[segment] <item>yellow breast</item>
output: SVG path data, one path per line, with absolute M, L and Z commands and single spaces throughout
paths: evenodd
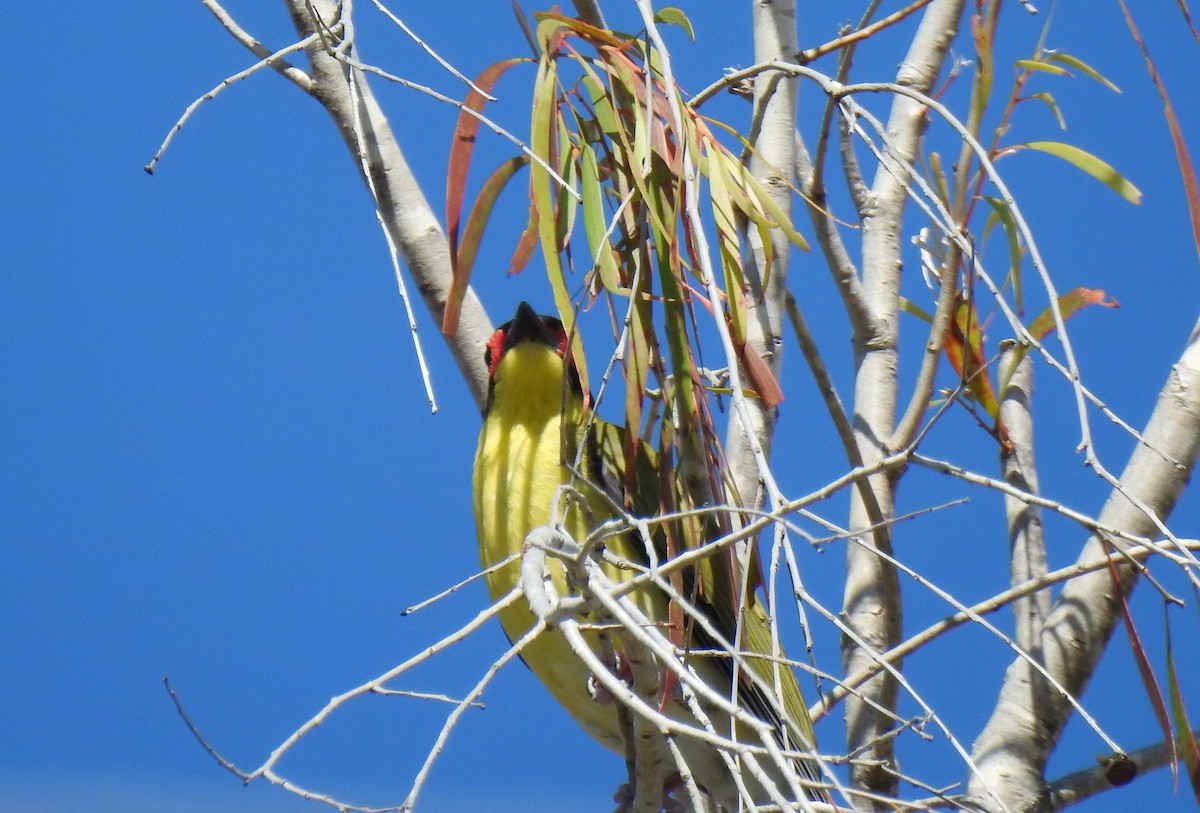
M 570 470 L 563 466 L 563 429 L 577 433 L 582 405 L 578 396 L 569 397 L 563 410 L 563 362 L 551 347 L 527 342 L 507 351 L 494 376 L 493 400 L 481 432 L 474 470 L 474 506 L 481 564 L 486 567 L 522 549 L 529 530 L 549 524 L 558 500 L 557 519 L 576 541 L 583 542 L 589 530 L 588 514 L 593 525 L 611 515 L 597 495 L 590 495 L 588 511 L 563 498 L 559 488 L 570 480 Z M 593 737 L 618 753 L 623 750 L 614 706 L 597 703 L 588 692 L 588 670 L 571 651 L 562 633 L 550 629 L 523 649 L 523 660 L 552 694 Z M 519 600 L 500 613 L 501 624 L 510 640 L 516 641 L 536 622 L 525 601 Z M 517 583 L 520 563 L 514 562 L 484 577 L 493 601 L 508 593 Z M 550 560 L 550 573 L 560 596 L 568 592 L 562 568 Z

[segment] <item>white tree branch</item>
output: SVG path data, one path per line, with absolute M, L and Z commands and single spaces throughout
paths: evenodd
M 1001 453 L 1001 464 L 1005 481 L 1026 492 L 1036 495 L 1039 491 L 1034 452 L 1031 402 L 1033 391 L 1033 365 L 1029 355 L 1017 352 L 1016 344 L 1011 344 L 1002 351 L 998 377 L 1001 383 L 1000 418 L 1011 444 L 1011 451 Z M 1048 571 L 1040 507 L 1006 494 L 1005 501 L 1010 551 L 1011 584 L 1015 587 L 1044 576 Z M 1012 607 L 1016 621 L 1015 639 L 1018 645 L 1032 656 L 1040 660 L 1040 632 L 1050 609 L 1051 595 L 1047 588 L 1015 601 Z
M 782 229 L 771 229 L 771 245 L 764 248 L 755 229 L 745 231 L 750 248 L 744 255 L 745 294 L 747 302 L 746 344 L 763 358 L 772 374 L 778 379 L 782 368 L 782 328 L 791 245 Z M 796 78 L 776 74 L 777 82 L 755 84 L 755 110 L 761 113 L 761 124 L 750 169 L 785 214 L 790 214 L 792 193 L 789 180 L 795 172 Z M 776 408 L 765 409 L 759 399 L 746 403 L 750 422 L 731 421 L 727 431 L 726 454 L 731 474 L 744 505 L 762 506 L 764 494 L 752 445 L 759 444 L 769 460 L 776 418 Z M 752 2 L 755 62 L 766 62 L 786 58 L 797 50 L 795 0 L 784 0 L 771 3 Z
M 854 411 L 855 430 L 862 460 L 868 467 L 888 454 L 896 420 L 898 319 L 903 220 L 908 193 L 908 169 L 918 152 L 925 122 L 925 106 L 899 94 L 893 101 L 888 128 L 889 148 L 877 171 L 863 223 L 861 272 L 869 324 L 853 323 L 856 364 Z M 844 618 L 866 646 L 856 644 L 850 636 L 844 637 L 843 670 L 849 675 L 869 665 L 877 654 L 900 643 L 902 622 L 899 584 L 894 568 L 862 545 L 847 546 L 847 575 L 844 592 Z M 896 84 L 927 92 L 936 81 L 965 6 L 964 0 L 936 0 L 927 7 L 899 73 Z M 893 739 L 882 736 L 892 723 L 857 696 L 847 698 L 847 750 L 865 749 L 868 760 L 852 768 L 852 783 L 889 796 L 897 791 L 895 773 L 887 768 L 893 760 Z M 852 497 L 849 528 L 857 533 L 876 524 L 876 514 L 886 517 L 893 513 L 895 479 L 879 475 L 869 481 L 875 496 L 875 507 L 863 501 L 856 490 Z M 882 674 L 863 687 L 863 692 L 884 708 L 894 708 L 898 684 L 890 674 Z M 890 554 L 890 534 L 876 530 L 870 537 L 883 553 Z
M 1122 489 L 1112 492 L 1099 517 L 1099 522 L 1141 536 L 1153 534 L 1174 506 L 1195 465 L 1200 449 L 1200 334 L 1194 330 L 1180 359 L 1173 367 L 1145 431 L 1146 444 L 1136 447 L 1121 477 Z M 1045 806 L 1046 788 L 1043 778 L 1044 766 L 1070 715 L 1070 707 L 1055 694 L 1038 692 L 1037 678 L 1025 661 L 1017 661 L 1008 671 L 993 716 L 975 743 L 974 752 L 987 786 L 1000 788 L 1012 807 Z M 1068 582 L 1057 599 L 1040 635 L 1045 666 L 1068 691 L 1079 697 L 1090 679 L 1119 617 L 1119 601 L 1108 569 L 1102 569 Z M 1080 563 L 1091 563 L 1103 557 L 1110 546 L 1125 547 L 1123 542 L 1095 535 L 1088 539 L 1078 558 Z M 1138 571 L 1127 565 L 1118 566 L 1124 594 L 1128 594 L 1136 584 Z M 970 793 L 980 790 L 977 782 L 971 781 Z M 1156 516 L 1148 517 L 1142 506 L 1150 508 Z
M 317 42 L 305 48 L 310 62 L 313 94 L 331 116 L 361 173 L 370 177 L 369 187 L 374 191 L 379 215 L 416 285 L 435 323 L 440 325 L 451 281 L 451 270 L 447 238 L 409 166 L 388 121 L 365 79 L 355 82 L 353 94 L 347 66 Z M 457 335 L 445 338 L 480 409 L 486 404 L 487 372 L 483 362 L 483 347 L 493 327 L 473 289 L 466 291 Z M 314 20 L 306 0 L 286 0 L 294 25 L 303 38 L 320 31 L 318 21 Z M 313 4 L 326 24 L 338 17 L 340 5 L 330 0 L 314 0 Z M 352 52 L 355 43 L 349 41 L 341 46 Z M 359 158 L 360 136 L 366 154 Z

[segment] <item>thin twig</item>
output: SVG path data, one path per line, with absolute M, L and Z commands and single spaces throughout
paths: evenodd
M 379 0 L 372 0 L 375 7 L 385 15 L 431 57 L 448 72 L 463 82 L 487 101 L 496 101 L 496 97 L 482 90 L 469 78 L 462 73 L 436 52 L 398 17 Z
M 216 0 L 201 0 L 202 4 L 208 9 L 231 36 L 258 57 L 264 59 L 277 52 L 262 43 L 243 29 Z M 269 66 L 294 83 L 302 90 L 311 95 L 314 91 L 314 81 L 306 72 L 284 60 L 270 62 Z
M 1035 658 L 1023 649 L 1009 636 L 979 615 L 974 613 L 951 594 L 937 586 L 932 581 L 883 551 L 876 550 L 856 539 L 852 539 L 910 577 L 940 598 L 953 606 L 961 613 L 966 614 L 971 621 L 981 626 L 1015 652 L 1020 659 L 1025 661 L 1049 683 L 1071 706 L 1106 745 L 1115 752 L 1121 752 L 1120 748 L 1074 696 Z
M 198 727 L 185 710 L 181 699 L 171 685 L 169 677 L 164 676 L 162 680 L 165 688 L 169 695 L 179 715 L 189 730 L 205 750 L 225 769 L 236 775 L 244 781 L 248 781 L 252 777 L 238 768 L 231 762 L 222 756 L 208 741 L 202 734 Z
M 431 413 L 436 414 L 438 410 L 430 373 L 418 331 L 418 326 L 400 265 L 398 248 L 385 219 L 372 169 L 366 134 L 366 122 L 363 115 L 364 100 L 360 95 L 361 72 L 350 70 L 348 79 L 353 111 L 353 123 L 361 171 L 373 200 L 377 221 L 385 238 L 396 284 L 406 315 L 413 345 Z
M 461 102 L 424 85 L 408 80 L 377 67 L 339 53 L 333 53 L 337 59 L 352 68 L 379 76 L 385 80 L 422 93 L 438 101 L 453 105 L 461 111 L 475 118 L 494 132 L 514 144 L 533 161 L 539 164 L 567 193 L 577 200 L 581 199 L 580 193 L 540 156 L 536 155 L 528 145 L 499 124 Z
M 865 653 L 901 686 L 921 709 L 925 716 L 939 728 L 951 746 L 959 755 L 970 773 L 982 780 L 982 776 L 974 760 L 954 735 L 949 727 L 924 700 L 903 674 L 891 662 L 884 660 L 882 655 L 859 636 L 852 627 L 837 615 L 826 610 L 809 594 L 797 589 L 797 598 L 817 610 L 859 649 Z M 1011 813 L 1003 801 L 988 788 L 987 793 L 1003 813 Z
M 451 732 L 462 715 L 470 706 L 477 705 L 476 700 L 504 666 L 516 658 L 529 643 L 547 631 L 546 622 L 537 622 L 499 658 L 492 663 L 469 693 L 456 706 L 446 720 L 434 743 L 430 748 L 405 800 L 403 809 L 410 810 L 415 806 L 417 798 L 426 781 L 436 759 L 440 755 Z
M 880 656 L 883 661 L 896 662 L 923 647 L 937 638 L 971 620 L 973 616 L 983 616 L 1001 609 L 1014 601 L 1056 584 L 1068 581 L 1082 575 L 1108 568 L 1110 560 L 1122 555 L 1115 552 L 1108 556 L 1085 564 L 1074 564 L 1051 572 L 1042 577 L 1007 590 L 971 606 L 969 612 L 958 612 L 931 625 Z M 882 664 L 875 664 L 844 678 L 841 685 L 827 693 L 815 707 L 821 714 L 840 701 L 852 689 L 882 670 Z M 1161 546 L 1131 549 L 1124 553 L 1139 559 L 1155 555 L 1171 556 L 1174 550 Z M 1200 540 L 1186 540 L 1186 544 L 1200 551 Z
M 478 614 L 469 622 L 419 653 L 377 677 L 359 686 L 333 698 L 317 713 L 297 729 L 273 750 L 266 762 L 250 775 L 266 775 L 290 749 L 306 735 L 319 726 L 336 710 L 353 698 L 369 693 L 463 639 L 498 615 L 505 608 L 517 601 L 521 596 L 520 590 L 514 590 Z
M 408 690 L 389 689 L 382 687 L 372 687 L 370 693 L 382 696 L 392 696 L 435 701 L 458 705 L 467 701 L 450 697 L 444 694 L 423 692 Z M 468 702 L 470 706 L 481 709 L 485 708 L 485 704 L 481 702 Z
M 816 47 L 800 51 L 796 56 L 797 62 L 806 64 L 822 56 L 868 38 L 878 32 L 901 21 L 930 3 L 932 0 L 915 0 L 911 4 L 872 24 L 858 29 L 846 35 Z
M 286 55 L 301 50 L 316 40 L 316 36 L 309 36 L 263 58 L 253 65 L 222 80 L 218 85 L 189 104 L 180 117 L 175 123 L 151 159 L 143 168 L 147 173 L 153 175 L 157 164 L 176 135 L 190 118 L 203 103 L 213 99 L 229 86 L 250 76 L 265 67 L 271 67 Z
M 428 598 L 423 600 L 400 611 L 400 616 L 408 616 L 431 605 L 473 582 L 503 568 L 520 557 L 520 552 L 508 556 L 485 569 L 475 573 L 469 577 L 458 582 Z

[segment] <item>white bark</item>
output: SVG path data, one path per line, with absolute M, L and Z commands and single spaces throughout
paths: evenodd
M 1031 404 L 1033 389 L 1033 363 L 1026 354 L 1016 366 L 1003 389 L 1000 404 L 1000 417 L 1011 445 L 1011 452 L 1002 455 L 1002 466 L 1005 482 L 1029 494 L 1037 495 L 1039 491 L 1035 461 Z M 1013 588 L 1040 578 L 1048 571 L 1040 507 L 1006 494 L 1005 504 L 1010 547 L 1010 578 Z M 1048 588 L 1014 601 L 1013 610 L 1016 621 L 1015 641 L 1024 651 L 1037 658 L 1040 652 L 1040 632 L 1050 609 L 1051 595 Z M 1000 366 L 1001 376 L 1011 368 L 1017 350 L 1013 345 L 1002 352 Z
M 897 424 L 898 323 L 903 224 L 908 192 L 906 167 L 919 155 L 926 116 L 921 103 L 897 94 L 887 124 L 887 149 L 869 190 L 861 185 L 856 166 L 848 168 L 852 197 L 863 221 L 861 267 L 855 268 L 831 218 L 814 214 L 817 238 L 844 299 L 853 330 L 856 370 L 853 416 L 854 466 L 872 467 L 909 441 L 922 417 L 942 343 L 936 328 L 924 351 L 928 359 L 905 419 Z M 330 114 L 376 200 L 379 216 L 438 325 L 442 319 L 451 277 L 447 240 L 364 76 L 327 49 L 354 56 L 353 25 L 340 42 L 318 26 L 309 9 L 315 8 L 327 25 L 350 7 L 332 0 L 284 0 L 302 37 L 320 34 L 306 49 L 311 74 L 276 59 L 271 65 L 319 101 Z M 967 788 L 982 809 L 998 809 L 997 798 L 1010 810 L 1046 813 L 1091 793 L 1102 784 L 1093 768 L 1048 784 L 1044 768 L 1071 714 L 1071 704 L 1020 658 L 1010 666 L 990 722 L 976 741 L 972 757 L 979 770 Z M 1144 436 L 1098 520 L 1098 527 L 1154 538 L 1162 527 L 1137 506 L 1149 506 L 1158 521 L 1170 514 L 1200 454 L 1200 324 L 1162 391 Z M 895 489 L 902 470 L 888 466 L 851 495 L 849 528 L 867 544 L 848 544 L 844 608 L 843 670 L 849 676 L 861 674 L 884 652 L 901 642 L 901 597 L 896 571 L 877 552 L 890 555 Z M 1017 639 L 1074 698 L 1082 695 L 1119 619 L 1119 603 L 1107 568 L 1072 578 L 1052 605 L 1048 588 L 1016 599 Z M 788 178 L 798 175 L 811 188 L 813 167 L 798 150 L 796 78 L 768 72 L 756 82 L 757 150 L 750 167 L 786 214 L 792 209 Z M 883 711 L 896 707 L 897 679 L 881 671 L 846 700 L 847 750 L 855 755 L 852 784 L 887 797 L 897 793 L 890 718 Z M 778 378 L 790 245 L 781 231 L 773 231 L 769 275 L 764 248 L 750 229 L 746 262 L 748 340 Z M 936 82 L 963 15 L 966 0 L 933 0 L 926 9 L 896 81 L 926 93 Z M 751 400 L 730 423 L 726 452 L 741 498 L 750 505 L 764 502 L 762 452 L 770 453 L 776 414 Z M 1029 404 L 1033 378 L 1027 358 L 1002 394 L 1002 411 L 1015 451 L 1004 461 L 1005 481 L 1027 495 L 1037 495 Z M 1046 567 L 1037 503 L 1006 491 L 1014 585 L 1043 577 Z M 480 408 L 488 388 L 482 348 L 493 327 L 475 294 L 468 289 L 456 338 L 446 339 Z M 789 60 L 798 51 L 795 0 L 753 0 L 755 62 Z M 1078 554 L 1081 566 L 1101 560 L 1108 546 L 1127 544 L 1093 535 Z M 578 12 L 600 26 L 604 23 L 594 0 L 577 0 Z M 939 318 L 945 318 L 955 290 L 947 281 L 940 298 Z M 1137 570 L 1121 567 L 1122 588 L 1127 594 L 1136 584 Z M 271 54 L 247 36 L 238 39 L 263 59 Z M 1164 756 L 1156 750 L 1143 767 L 1161 764 Z M 271 761 L 259 772 L 271 779 Z M 662 766 L 646 768 L 657 777 Z
M 370 171 L 370 188 L 375 190 L 378 212 L 418 288 L 436 324 L 440 326 L 452 275 L 447 238 L 411 171 L 387 119 L 375 99 L 363 74 L 357 75 L 353 94 L 348 71 L 352 70 L 327 51 L 320 38 L 306 49 L 313 83 L 312 93 L 333 119 L 361 173 L 364 162 Z M 481 411 L 486 402 L 487 372 L 483 362 L 483 347 L 493 328 L 474 290 L 467 290 L 456 337 L 445 338 Z M 318 31 L 305 0 L 286 0 L 295 27 L 302 37 Z M 312 5 L 326 23 L 337 19 L 340 5 L 330 0 L 313 0 Z M 359 159 L 359 134 L 366 148 L 365 162 Z M 346 45 L 352 54 L 354 45 L 352 41 Z M 356 134 L 356 124 L 360 125 L 361 133 Z
M 747 342 L 765 361 L 778 380 L 782 362 L 782 327 L 791 244 L 781 229 L 771 231 L 771 264 L 754 228 L 746 230 L 750 247 L 744 261 L 747 305 Z M 761 125 L 756 145 L 758 154 L 751 159 L 750 168 L 785 214 L 790 214 L 792 199 L 790 181 L 795 165 L 796 78 L 768 73 L 755 83 L 754 110 L 760 114 Z M 730 421 L 725 453 L 741 498 L 746 504 L 761 505 L 765 501 L 759 472 L 751 445 L 758 442 L 769 459 L 777 414 L 776 408 L 764 409 L 759 400 L 748 402 L 751 427 L 744 427 L 741 421 Z M 795 0 L 752 1 L 755 61 L 761 63 L 790 58 L 798 49 Z
M 888 125 L 889 148 L 887 161 L 877 169 L 863 220 L 862 278 L 867 320 L 859 320 L 853 325 L 857 367 L 854 406 L 855 431 L 863 464 L 873 465 L 892 451 L 886 447 L 894 432 L 897 397 L 897 355 L 902 223 L 907 200 L 906 169 L 918 153 L 925 122 L 923 105 L 899 95 L 894 100 Z M 847 579 L 844 592 L 844 615 L 849 625 L 874 653 L 844 637 L 843 668 L 850 675 L 867 666 L 877 654 L 901 642 L 901 608 L 898 582 L 895 571 L 866 546 L 847 546 Z M 892 739 L 884 736 L 891 726 L 889 718 L 871 705 L 894 709 L 897 689 L 895 681 L 885 673 L 862 687 L 862 695 L 847 698 L 847 749 L 863 758 L 851 771 L 854 784 L 889 796 L 897 791 Z M 926 93 L 934 84 L 958 27 L 965 0 L 936 0 L 928 6 L 896 81 Z M 853 492 L 849 527 L 883 552 L 891 554 L 889 529 L 866 530 L 893 513 L 895 478 L 882 473 L 870 479 L 875 505 L 866 504 L 858 491 Z
M 994 714 L 974 745 L 974 756 L 983 777 L 971 780 L 968 792 L 979 796 L 987 786 L 1014 811 L 1043 811 L 1051 806 L 1044 777 L 1045 765 L 1070 715 L 1070 705 L 1055 692 L 1039 692 L 1036 677 L 1027 663 L 1018 659 L 1009 667 Z M 1145 443 L 1135 449 L 1120 479 L 1124 491 L 1151 508 L 1161 520 L 1169 515 L 1190 476 L 1200 452 L 1200 324 L 1178 362 L 1174 365 L 1143 435 Z M 1109 570 L 1103 569 L 1070 581 L 1061 592 L 1044 626 L 1040 641 L 1045 667 L 1072 694 L 1080 697 L 1091 677 L 1119 617 L 1119 603 Z M 1098 522 L 1135 535 L 1157 536 L 1157 524 L 1120 492 L 1114 491 L 1106 502 Z M 1106 542 L 1094 536 L 1087 540 L 1077 560 L 1083 564 L 1103 557 Z M 1121 585 L 1126 594 L 1134 587 L 1138 573 L 1130 567 L 1120 567 Z

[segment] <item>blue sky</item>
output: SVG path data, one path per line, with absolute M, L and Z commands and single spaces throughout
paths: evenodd
M 245 789 L 204 754 L 176 716 L 160 682 L 168 674 L 207 737 L 231 759 L 249 769 L 330 697 L 380 673 L 469 618 L 484 602 L 475 586 L 410 618 L 399 611 L 476 569 L 468 481 L 479 417 L 428 317 L 419 320 L 441 411 L 429 414 L 383 240 L 351 162 L 322 109 L 276 75 L 261 73 L 206 104 L 180 134 L 153 178 L 141 171 L 184 106 L 252 60 L 197 3 L 145 6 L 77 4 L 66 13 L 23 16 L 20 47 L 29 57 L 0 92 L 8 116 L 0 132 L 5 270 L 0 286 L 0 813 L 282 811 L 321 809 L 264 785 Z M 1072 326 L 1085 374 L 1121 416 L 1140 427 L 1197 314 L 1196 259 L 1160 106 L 1114 4 L 1064 0 L 1049 41 L 1095 65 L 1125 89 L 1119 97 L 1084 79 L 1050 83 L 1071 128 L 1059 135 L 1043 111 L 1021 118 L 1012 139 L 1064 138 L 1107 158 L 1146 193 L 1138 208 L 1047 156 L 1024 154 L 1003 162 L 1061 287 L 1103 287 L 1120 300 L 1121 310 L 1083 313 Z M 419 810 L 606 810 L 623 768 L 571 724 L 519 665 L 502 673 L 484 711 L 468 716 L 435 769 Z M 399 803 L 445 711 L 417 701 L 368 698 L 340 713 L 282 766 L 301 783 L 365 805 Z M 1003 542 L 995 500 L 983 501 L 984 537 L 961 539 L 965 513 L 931 517 L 900 552 L 975 599 L 1004 583 Z M 970 742 L 1009 655 L 995 640 L 968 632 L 910 668 Z M 450 19 L 431 4 L 398 11 L 466 74 L 526 48 L 505 4 L 475 3 Z M 438 212 L 454 111 L 408 89 L 377 90 Z M 1189 133 L 1200 132 L 1200 98 L 1190 91 L 1200 53 L 1173 8 L 1133 3 Z M 1133 749 L 1156 737 L 1125 643 L 1116 642 L 1088 699 L 1123 745 Z M 698 45 L 678 51 L 680 79 L 694 91 L 731 65 L 750 64 L 747 19 L 697 11 Z M 1084 510 L 1097 510 L 1105 489 L 1079 476 L 1078 431 L 1067 420 L 1039 425 L 1044 490 Z M 462 89 L 361 2 L 364 58 L 458 96 Z M 505 647 L 499 628 L 489 628 L 415 676 L 408 688 L 462 694 Z M 816 460 L 837 453 L 803 374 L 782 413 L 783 440 L 806 434 Z M 549 301 L 535 271 L 507 280 L 497 264 L 476 271 L 490 314 L 501 322 L 518 300 Z M 1190 809 L 1164 773 L 1077 809 Z M 277 45 L 291 40 L 283 9 L 243 0 L 228 7 L 257 37 Z M 961 430 L 941 436 L 935 451 L 986 467 L 992 453 L 962 417 Z M 1083 768 L 1104 746 L 1073 726 L 1055 770 Z M 496 115 L 519 130 L 529 73 L 506 80 Z M 838 550 L 811 559 L 816 591 L 836 605 Z M 795 289 L 837 313 L 826 276 L 799 265 Z M 1011 3 L 1002 32 L 1028 50 L 1041 25 Z M 901 493 L 905 510 L 928 504 L 945 484 L 918 472 Z M 803 45 L 824 41 L 858 4 L 801 24 Z M 1053 562 L 1070 562 L 1081 534 L 1051 518 Z M 1118 471 L 1130 441 L 1101 425 L 1101 453 Z M 525 210 L 518 195 L 492 232 L 500 253 Z M 1200 506 L 1187 495 L 1174 520 L 1179 533 L 1197 535 Z M 1153 647 L 1162 629 L 1152 594 L 1136 595 Z M 843 324 L 817 317 L 836 359 L 847 342 Z M 795 494 L 814 486 L 823 472 L 785 471 L 783 481 Z M 909 629 L 946 614 L 938 602 L 917 600 Z M 905 756 L 917 772 L 946 759 L 933 745 Z M 1048 411 L 1066 402 L 1065 388 L 1040 370 Z M 1196 675 L 1194 610 L 1179 642 Z M 898 61 L 896 37 L 871 57 L 885 73 Z M 491 139 L 480 161 L 499 160 L 512 146 Z M 980 567 L 982 588 L 962 579 L 964 567 Z M 824 659 L 836 663 L 836 641 L 826 632 Z

